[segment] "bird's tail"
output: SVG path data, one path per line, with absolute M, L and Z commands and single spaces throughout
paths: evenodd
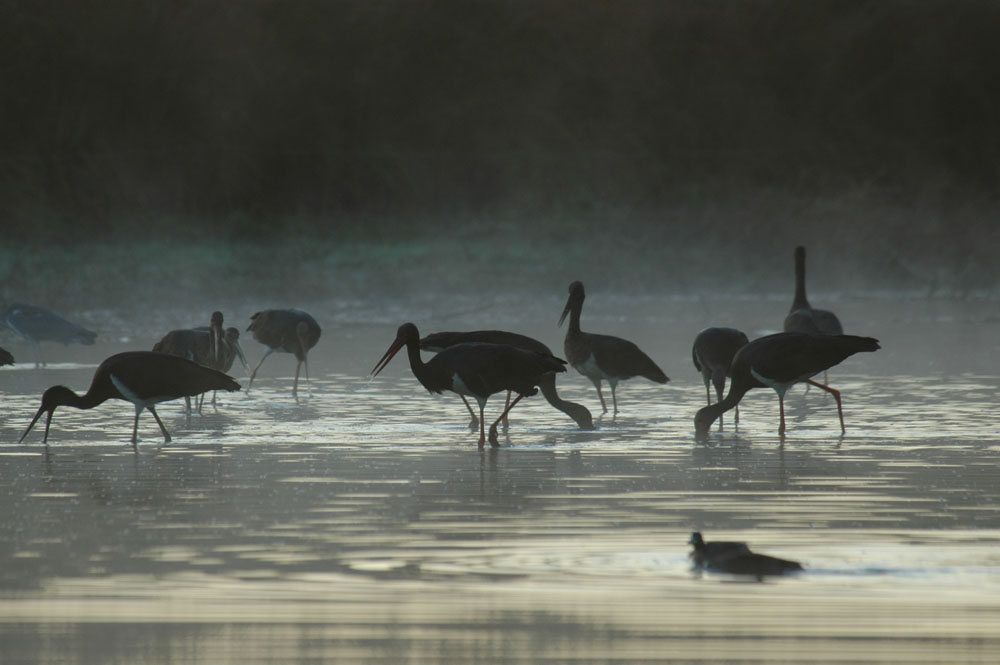
M 836 338 L 841 349 L 850 354 L 862 352 L 873 352 L 881 348 L 877 339 L 869 337 L 865 337 L 850 335 L 839 335 Z

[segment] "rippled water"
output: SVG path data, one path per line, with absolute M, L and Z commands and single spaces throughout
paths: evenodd
M 1000 326 L 963 305 L 911 304 L 894 319 L 874 325 L 885 303 L 840 303 L 859 320 L 853 330 L 882 338 L 883 351 L 846 362 L 829 379 L 844 395 L 848 434 L 840 438 L 835 405 L 827 395 L 797 387 L 787 400 L 790 432 L 783 443 L 777 436 L 777 401 L 772 392 L 753 391 L 741 405 L 741 422 L 696 443 L 691 419 L 705 398 L 687 347 L 703 321 L 635 299 L 622 317 L 609 303 L 593 311 L 590 329 L 632 335 L 674 379 L 666 387 L 637 380 L 622 385 L 618 419 L 603 418 L 595 432 L 583 432 L 537 397 L 515 408 L 503 449 L 478 452 L 460 400 L 423 392 L 400 356 L 373 382 L 364 376 L 391 341 L 397 321 L 323 313 L 324 335 L 312 358 L 310 387 L 297 402 L 290 397 L 291 356 L 271 356 L 252 392 L 220 395 L 218 406 L 186 420 L 179 401 L 158 409 L 175 440 L 165 446 L 150 415 L 141 418 L 137 453 L 129 446 L 132 406 L 113 401 L 91 411 L 57 410 L 46 449 L 39 429 L 17 443 L 46 386 L 61 382 L 83 391 L 99 359 L 115 351 L 152 345 L 136 330 L 96 348 L 48 348 L 54 364 L 36 372 L 29 363 L 0 370 L 0 558 L 0 646 L 3 663 L 367 662 L 372 663 L 703 662 L 707 663 L 844 662 L 993 662 L 1000 651 L 1000 374 L 997 357 Z M 690 570 L 686 541 L 696 528 L 710 539 L 747 540 L 754 549 L 803 562 L 805 574 L 757 581 Z M 596 392 L 572 372 L 559 380 L 562 396 L 597 409 Z M 515 326 L 560 348 L 560 331 L 541 313 Z M 481 313 L 447 320 L 439 328 L 496 327 Z M 247 338 L 243 344 L 253 364 L 262 349 Z M 27 347 L 7 344 L 18 357 L 31 358 Z M 727 308 L 748 317 L 749 305 L 727 304 Z

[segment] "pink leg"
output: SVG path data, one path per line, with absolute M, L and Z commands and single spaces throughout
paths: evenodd
M 500 422 L 505 419 L 510 410 L 525 396 L 523 395 L 518 395 L 505 409 L 499 418 L 491 425 L 489 439 L 492 446 L 499 447 L 499 444 L 497 434 L 497 427 Z
M 832 394 L 836 401 L 838 409 L 838 413 L 842 430 L 842 434 L 845 434 L 846 432 L 842 410 L 842 403 L 840 391 L 839 391 L 828 386 L 811 380 L 807 380 L 807 384 L 813 385 Z

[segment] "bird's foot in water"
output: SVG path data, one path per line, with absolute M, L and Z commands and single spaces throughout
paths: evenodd
M 494 447 L 500 447 L 500 444 L 498 438 L 497 426 L 495 422 L 489 429 L 489 434 L 488 438 L 491 446 Z M 479 447 L 483 447 L 482 442 L 481 442 Z
M 470 430 L 474 430 L 479 428 L 479 421 L 477 417 L 474 417 L 470 420 L 469 427 Z

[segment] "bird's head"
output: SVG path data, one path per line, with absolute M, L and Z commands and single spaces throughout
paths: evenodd
M 419 333 L 417 327 L 412 323 L 403 323 L 398 329 L 396 337 L 393 342 L 382 357 L 376 364 L 370 374 L 372 378 L 378 375 L 391 360 L 397 352 L 411 341 L 416 344 L 419 344 Z
M 230 327 L 226 329 L 224 338 L 226 342 L 233 350 L 236 354 L 245 370 L 249 372 L 249 367 L 239 341 L 240 334 L 238 329 L 234 327 Z
M 569 286 L 569 296 L 566 304 L 558 322 L 557 327 L 561 325 L 572 310 L 574 306 L 582 305 L 585 298 L 585 293 L 583 284 L 579 281 L 574 281 Z
M 45 431 L 43 439 L 43 443 L 47 443 L 47 439 L 50 423 L 55 410 L 58 406 L 68 404 L 77 397 L 75 393 L 65 386 L 58 385 L 49 388 L 43 393 L 41 406 L 20 438 L 18 443 L 22 442 L 30 431 L 43 414 L 47 414 L 45 425 Z
M 223 313 L 216 311 L 212 313 L 210 321 L 210 336 L 212 348 L 212 355 L 217 362 L 221 361 L 222 353 L 222 346 L 221 342 L 223 338 Z

